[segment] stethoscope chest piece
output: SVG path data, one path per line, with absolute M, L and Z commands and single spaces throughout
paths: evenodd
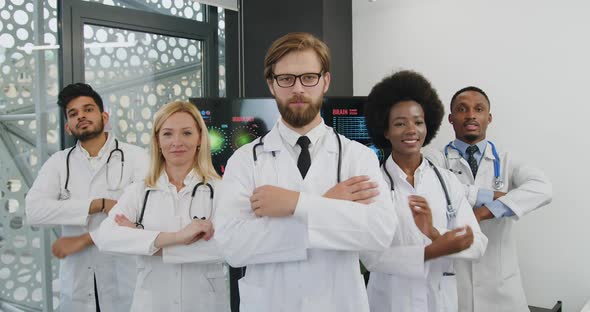
M 450 223 L 455 219 L 457 214 L 457 210 L 451 205 L 453 204 L 448 204 L 447 207 L 447 221 Z
M 68 189 L 64 189 L 61 193 L 60 191 L 59 198 L 57 199 L 62 200 L 69 200 L 71 197 L 71 193 Z
M 494 188 L 497 190 L 499 190 L 503 188 L 504 186 L 504 182 L 501 180 L 497 178 L 496 178 L 494 182 Z

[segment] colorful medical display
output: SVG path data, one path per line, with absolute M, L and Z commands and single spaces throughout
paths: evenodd
M 212 155 L 217 155 L 223 152 L 227 148 L 228 144 L 227 145 L 228 140 L 225 131 L 221 127 L 213 126 L 208 127 L 211 147 L 211 151 Z
M 235 150 L 253 141 L 267 132 L 273 127 L 280 116 L 274 98 L 257 98 L 243 99 L 215 98 L 199 99 L 195 98 L 190 100 L 199 108 L 208 128 L 211 144 L 212 160 L 219 173 L 223 174 L 226 162 Z M 355 140 L 367 146 L 373 150 L 382 162 L 390 152 L 375 147 L 370 140 L 367 132 L 364 118 L 362 114 L 367 97 L 326 97 L 322 106 L 321 113 L 325 123 L 335 129 L 341 134 L 350 139 Z
M 232 133 L 231 138 L 232 147 L 234 150 L 239 148 L 244 145 L 250 143 L 260 135 L 257 130 L 252 127 L 248 126 L 241 126 L 234 129 Z

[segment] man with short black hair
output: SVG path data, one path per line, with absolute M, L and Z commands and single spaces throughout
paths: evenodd
M 109 115 L 104 110 L 102 99 L 88 84 L 77 83 L 66 86 L 58 95 L 58 105 L 62 108 L 66 118 L 65 130 L 78 140 L 75 146 L 56 153 L 50 157 L 42 167 L 26 198 L 26 210 L 27 222 L 31 225 L 61 225 L 62 237 L 56 240 L 52 247 L 53 254 L 60 259 L 60 311 L 73 312 L 117 311 L 129 311 L 135 283 L 135 258 L 128 256 L 117 256 L 100 253 L 94 245 L 89 232 L 97 227 L 115 204 L 125 186 L 144 179 L 147 171 L 148 161 L 147 155 L 143 149 L 117 140 L 112 134 L 104 131 L 104 127 L 108 123 Z
M 516 250 L 516 243 L 512 235 L 513 224 L 523 216 L 551 202 L 552 196 L 552 186 L 542 171 L 524 163 L 515 161 L 507 152 L 499 153 L 493 143 L 486 138 L 486 130 L 492 120 L 489 98 L 483 90 L 472 85 L 457 91 L 452 97 L 448 119 L 454 128 L 456 139 L 445 146 L 442 152 L 428 151 L 427 157 L 437 164 L 451 170 L 465 186 L 467 199 L 472 206 L 483 233 L 488 237 L 487 249 L 483 257 L 474 262 L 455 260 L 455 266 L 458 284 L 459 312 L 496 312 L 500 311 L 521 312 L 528 311 L 527 303 L 522 285 Z

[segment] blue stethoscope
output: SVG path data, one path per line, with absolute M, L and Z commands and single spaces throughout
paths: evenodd
M 112 191 L 120 190 L 123 176 L 124 164 L 124 152 L 119 148 L 119 144 L 117 139 L 115 139 L 115 149 L 111 150 L 107 159 L 106 166 L 106 177 L 108 189 Z M 109 167 L 110 161 L 114 154 L 119 154 L 121 159 L 121 166 L 119 180 L 115 186 L 111 185 L 109 177 Z M 72 153 L 76 146 L 73 146 L 69 151 L 66 158 L 66 180 L 64 188 L 59 195 L 59 200 L 69 200 L 71 197 L 71 193 L 68 187 L 70 175 L 70 157 Z
M 341 174 L 342 152 L 342 145 L 340 137 L 338 133 L 335 129 L 332 128 L 334 134 L 335 134 L 338 144 L 338 151 L 337 172 L 337 183 L 341 183 Z M 256 163 L 258 159 L 257 154 L 256 152 L 258 147 L 262 147 L 265 145 L 264 144 L 263 140 L 266 135 L 269 132 L 267 132 L 259 138 L 259 142 L 254 145 L 252 149 L 253 157 L 254 162 Z M 276 154 L 275 151 L 271 151 L 272 156 L 276 158 Z
M 448 223 L 450 224 L 452 220 L 457 216 L 457 210 L 453 207 L 448 190 L 445 183 L 443 178 L 439 170 L 435 167 L 429 159 L 425 159 L 429 165 L 434 171 L 439 181 L 445 195 L 446 203 L 446 214 Z M 392 176 L 387 169 L 384 162 L 382 165 L 382 167 L 389 181 L 390 189 L 392 192 L 395 191 L 395 188 Z
M 492 153 L 494 157 L 494 187 L 497 191 L 504 187 L 504 183 L 501 177 L 500 172 L 500 158 L 498 154 L 494 144 L 490 141 L 488 141 L 492 149 Z M 461 157 L 464 157 L 463 153 L 456 147 L 452 143 L 454 142 L 449 142 L 444 149 L 445 156 L 448 160 L 448 152 L 449 148 L 453 149 L 459 153 Z M 460 170 L 458 173 L 461 174 Z
M 214 189 L 210 183 L 202 182 L 198 182 L 193 188 L 191 195 L 191 199 L 189 205 L 189 217 L 192 219 L 206 220 L 210 220 L 213 215 L 215 206 L 213 205 L 214 195 Z M 192 213 L 193 200 L 197 191 L 200 187 L 206 187 L 209 191 L 209 197 L 210 201 L 209 210 L 209 214 L 206 216 L 198 216 Z M 135 223 L 135 227 L 139 229 L 144 229 L 144 226 L 142 222 L 144 217 L 146 206 L 149 196 L 151 189 L 147 189 L 145 194 L 139 219 Z

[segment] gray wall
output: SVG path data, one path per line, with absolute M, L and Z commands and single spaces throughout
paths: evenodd
M 473 85 L 483 88 L 490 98 L 493 121 L 487 130 L 487 137 L 495 143 L 499 153 L 509 151 L 512 162 L 520 161 L 543 170 L 553 184 L 553 203 L 516 220 L 512 233 L 517 242 L 522 279 L 528 303 L 535 306 L 552 307 L 558 299 L 563 301 L 563 311 L 579 312 L 590 297 L 590 249 L 588 245 L 590 212 L 587 200 L 590 171 L 585 162 L 590 151 L 588 124 L 590 109 L 587 92 L 589 79 L 587 72 L 590 67 L 590 41 L 586 40 L 590 26 L 590 2 L 577 0 L 552 1 L 548 0 L 496 1 L 481 0 L 427 1 L 406 0 L 382 1 L 353 0 L 355 93 L 362 95 L 386 75 L 398 69 L 412 69 L 423 73 L 438 91 L 447 111 L 453 93 L 464 86 Z M 455 137 L 452 126 L 444 120 L 440 130 L 429 147 L 440 149 Z M 569 149 L 577 155 L 567 158 Z
M 312 33 L 327 43 L 331 50 L 332 56 L 331 72 L 333 77 L 328 95 L 349 96 L 353 94 L 352 65 L 352 2 L 339 0 L 305 0 L 293 1 L 277 0 L 273 1 L 263 0 L 245 0 L 242 5 L 243 37 L 243 81 L 244 91 L 243 96 L 250 97 L 267 97 L 271 96 L 264 79 L 263 72 L 263 60 L 268 48 L 274 40 L 283 35 L 290 32 L 300 31 Z

